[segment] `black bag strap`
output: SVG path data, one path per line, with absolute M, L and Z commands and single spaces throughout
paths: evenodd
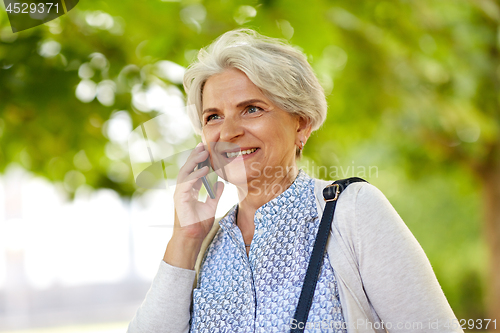
M 349 185 L 356 182 L 367 182 L 359 177 L 353 177 L 345 179 L 338 180 L 326 187 L 323 191 L 324 199 L 326 203 L 309 262 L 299 300 L 294 317 L 294 319 L 291 323 L 291 329 L 290 333 L 300 333 L 304 331 L 311 306 L 320 270 L 322 266 L 323 259 L 337 201 L 338 198 L 344 189 Z

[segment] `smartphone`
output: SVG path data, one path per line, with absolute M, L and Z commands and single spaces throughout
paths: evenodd
M 198 163 L 198 169 L 203 168 L 201 167 L 208 166 L 209 168 L 209 173 L 208 175 L 201 178 L 204 186 L 207 192 L 211 199 L 215 199 L 215 189 L 214 191 L 216 180 L 217 182 L 217 175 L 214 173 L 210 163 L 210 155 L 206 160 L 200 163 Z M 215 180 L 214 178 L 213 174 L 214 176 L 215 174 Z

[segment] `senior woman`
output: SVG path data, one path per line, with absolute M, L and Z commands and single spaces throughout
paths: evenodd
M 196 61 L 185 73 L 184 84 L 189 104 L 195 104 L 191 118 L 204 142 L 196 147 L 180 171 L 174 196 L 175 212 L 175 227 L 158 272 L 144 301 L 129 326 L 128 333 L 161 332 L 288 332 L 293 326 L 293 319 L 324 207 L 321 191 L 329 182 L 313 179 L 295 165 L 312 131 L 320 127 L 326 116 L 326 101 L 323 91 L 303 53 L 284 42 L 261 36 L 251 30 L 242 29 L 225 33 L 206 49 L 201 50 Z M 421 247 L 385 197 L 369 183 L 353 183 L 339 197 L 306 326 L 305 332 L 462 332 Z M 210 157 L 213 165 L 221 157 L 228 160 L 227 178 L 239 188 L 239 202 L 219 221 L 214 220 L 216 207 L 223 190 L 223 183 L 217 183 L 215 198 L 201 202 L 197 200 L 202 177 L 209 173 L 208 167 L 197 168 L 197 164 Z M 237 158 L 241 167 L 230 166 Z M 199 263 L 197 282 L 195 267 Z

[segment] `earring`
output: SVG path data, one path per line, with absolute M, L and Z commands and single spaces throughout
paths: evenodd
M 303 150 L 304 146 L 304 142 L 302 140 L 300 141 L 301 145 L 300 150 Z

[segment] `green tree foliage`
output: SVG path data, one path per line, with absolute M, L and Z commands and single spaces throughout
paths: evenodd
M 403 197 L 390 197 L 426 250 L 453 306 L 463 318 L 487 316 L 483 309 L 484 280 L 487 266 L 491 276 L 500 274 L 500 211 L 494 207 L 500 198 L 500 147 L 499 136 L 500 6 L 492 0 L 470 1 L 274 1 L 147 1 L 85 0 L 66 15 L 48 24 L 15 34 L 10 31 L 6 13 L 0 16 L 0 171 L 15 161 L 35 173 L 65 184 L 70 193 L 84 182 L 96 188 L 107 187 L 129 196 L 136 190 L 127 160 L 126 144 L 109 139 L 109 119 L 114 116 L 129 117 L 133 128 L 159 114 L 159 109 L 147 110 L 131 100 L 135 93 L 156 85 L 175 94 L 183 89 L 178 78 L 161 75 L 158 62 L 167 60 L 185 67 L 195 58 L 196 51 L 227 30 L 243 26 L 253 28 L 266 35 L 288 39 L 308 55 L 327 93 L 330 110 L 326 124 L 310 138 L 305 150 L 305 160 L 324 166 L 377 165 L 381 173 L 369 179 L 387 192 L 411 193 Z M 500 286 L 489 279 L 490 315 L 500 318 Z M 97 85 L 97 98 L 82 101 L 75 96 L 78 89 L 94 89 Z M 482 206 L 484 213 L 484 231 L 488 247 L 482 246 L 478 211 Z M 461 257 L 450 264 L 447 260 L 454 250 L 470 253 L 468 258 Z M 188 147 L 191 141 L 187 138 L 176 143 Z M 491 261 L 474 259 L 485 257 L 487 248 Z M 441 255 L 442 243 L 451 244 Z M 439 242 L 445 234 L 448 241 Z

